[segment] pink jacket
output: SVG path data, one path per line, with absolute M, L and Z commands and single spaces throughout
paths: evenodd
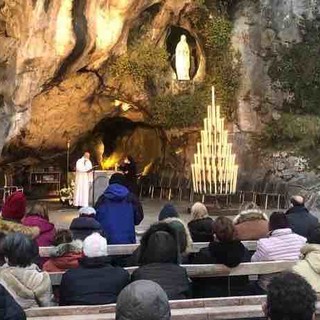
M 33 216 L 29 216 L 25 217 L 22 221 L 22 224 L 26 226 L 38 227 L 40 231 L 40 235 L 36 238 L 35 239 L 39 247 L 42 246 L 51 246 L 54 239 L 55 233 L 55 226 L 47 220 L 37 215 L 31 215 Z
M 280 229 L 274 230 L 269 238 L 264 238 L 257 241 L 257 248 L 254 254 L 251 259 L 252 262 L 266 261 L 283 260 L 299 260 L 300 250 L 305 243 L 307 239 L 303 237 L 292 232 L 291 228 Z M 264 290 L 266 290 L 271 278 L 276 274 L 260 275 L 259 277 L 258 284 Z
M 266 261 L 283 260 L 299 260 L 300 250 L 302 246 L 306 243 L 306 238 L 303 237 L 292 232 L 291 228 L 287 228 L 281 229 L 274 230 L 269 238 L 264 238 L 257 241 L 257 248 L 254 254 L 251 259 L 252 262 Z

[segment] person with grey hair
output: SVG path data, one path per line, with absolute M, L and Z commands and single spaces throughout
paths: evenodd
M 115 303 L 118 295 L 125 286 L 129 283 L 130 277 L 127 271 L 120 267 L 115 267 L 111 265 L 111 260 L 108 256 L 107 244 L 107 240 L 98 233 L 93 233 L 84 240 L 83 245 L 83 251 L 84 257 L 80 259 L 78 268 L 68 270 L 62 277 L 60 288 L 60 305 L 94 305 Z
M 298 234 L 306 238 L 310 237 L 312 231 L 316 228 L 319 223 L 318 219 L 308 211 L 308 210 L 305 206 L 305 201 L 303 197 L 299 195 L 295 195 L 290 199 L 291 205 L 290 209 L 286 213 L 290 226 L 294 233 Z
M 170 307 L 167 295 L 161 287 L 155 282 L 148 280 L 140 280 L 132 283 L 123 289 L 117 299 L 116 312 L 116 320 L 169 320 L 171 317 Z
M 96 215 L 96 210 L 92 207 L 82 207 L 79 211 L 79 217 L 73 219 L 70 225 L 70 229 L 72 233 L 73 240 L 83 240 L 90 235 L 95 232 L 97 232 L 103 236 L 104 236 L 104 232 L 100 223 L 95 219 Z

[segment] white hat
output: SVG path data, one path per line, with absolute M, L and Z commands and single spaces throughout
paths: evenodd
M 107 256 L 108 252 L 107 251 L 107 240 L 98 233 L 94 233 L 84 239 L 83 244 L 83 252 L 85 256 L 90 258 L 95 257 Z
M 83 207 L 79 210 L 79 214 L 91 215 L 95 215 L 96 214 L 96 210 L 92 207 L 86 206 L 88 207 Z

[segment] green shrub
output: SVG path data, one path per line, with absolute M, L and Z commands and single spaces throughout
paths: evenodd
M 280 119 L 271 121 L 266 127 L 260 137 L 261 144 L 265 147 L 271 147 L 275 149 L 282 149 L 284 148 L 293 150 L 299 153 L 303 153 L 313 149 L 319 144 L 320 138 L 320 117 L 308 115 L 298 115 L 287 113 L 283 113 Z
M 167 95 L 155 97 L 151 102 L 152 118 L 153 124 L 168 128 L 181 128 L 196 125 L 200 125 L 206 114 L 206 107 L 211 101 L 211 93 L 210 88 L 202 86 L 195 89 L 194 93 L 184 93 L 176 95 L 169 94 Z
M 116 59 L 110 67 L 110 74 L 116 79 L 125 81 L 129 77 L 139 88 L 144 88 L 146 82 L 162 76 L 169 70 L 168 54 L 164 48 L 160 48 L 151 43 L 146 41 L 147 42 L 140 42 L 130 47 L 127 53 L 116 58 Z

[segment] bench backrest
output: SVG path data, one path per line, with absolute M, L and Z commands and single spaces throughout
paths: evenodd
M 245 296 L 243 297 L 213 298 L 203 299 L 195 299 L 170 301 L 172 319 L 202 320 L 203 319 L 231 319 L 250 318 L 263 317 L 262 309 L 261 305 L 265 302 L 267 296 Z M 86 319 L 115 319 L 115 304 L 109 304 L 111 305 L 88 306 L 55 307 L 45 308 L 37 308 L 26 310 L 27 318 L 28 319 L 38 320 L 49 319 L 45 317 L 51 317 L 58 320 L 61 319 L 75 320 Z M 316 314 L 319 315 L 320 311 L 320 305 L 318 301 L 316 310 Z
M 213 264 L 191 265 L 181 265 L 186 268 L 189 277 L 197 278 L 200 277 L 212 277 L 231 276 L 252 275 L 256 275 L 269 274 L 279 272 L 290 269 L 297 262 L 293 261 L 269 261 L 271 262 L 240 263 L 237 267 L 233 268 L 228 268 L 227 266 L 219 264 Z M 54 273 L 49 273 L 50 275 L 52 285 L 60 285 L 62 276 L 65 272 L 56 272 Z M 125 269 L 131 274 L 139 267 L 129 267 Z
M 110 256 L 117 255 L 130 255 L 138 248 L 139 244 L 126 244 L 122 245 L 108 245 L 108 253 Z M 210 244 L 207 242 L 199 242 L 197 243 L 193 243 L 193 246 L 191 252 L 198 252 L 203 248 L 207 247 Z M 50 253 L 53 247 L 41 247 L 39 248 L 40 256 L 43 257 L 50 257 Z M 251 251 L 255 251 L 256 249 L 256 241 L 243 241 L 243 244 Z

